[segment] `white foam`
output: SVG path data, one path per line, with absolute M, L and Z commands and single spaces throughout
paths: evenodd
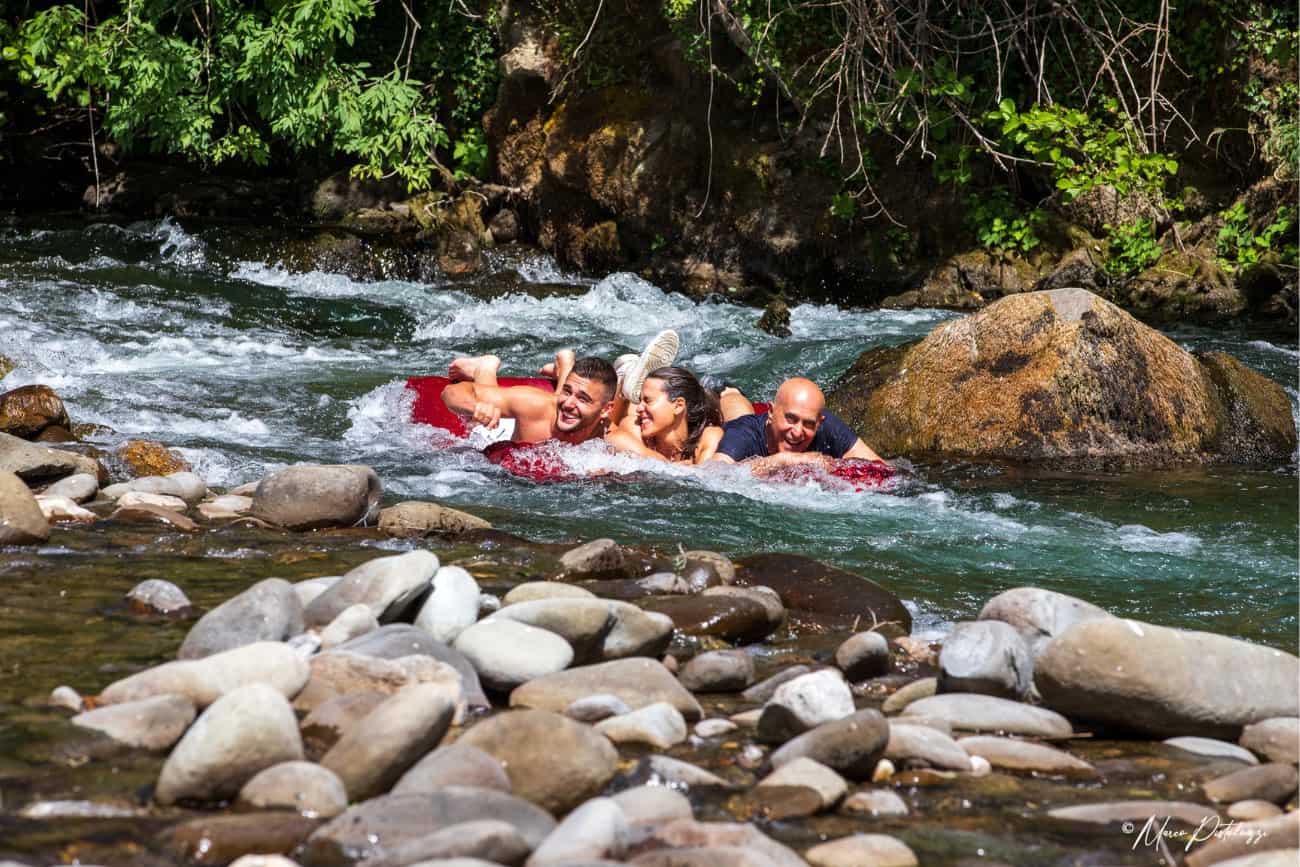
M 1162 533 L 1142 525 L 1131 524 L 1118 527 L 1115 531 L 1114 543 L 1123 550 L 1136 553 L 1156 553 L 1186 556 L 1194 554 L 1203 544 L 1199 538 L 1191 534 L 1177 531 Z

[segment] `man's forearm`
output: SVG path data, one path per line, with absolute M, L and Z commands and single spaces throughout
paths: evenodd
M 450 411 L 460 416 L 465 417 L 471 416 L 478 401 L 475 383 L 471 382 L 459 382 L 447 385 L 443 390 L 441 395 L 444 403 Z

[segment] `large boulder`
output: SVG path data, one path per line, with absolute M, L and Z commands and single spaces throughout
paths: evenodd
M 52 481 L 80 473 L 90 474 L 98 478 L 100 470 L 98 462 L 93 458 L 69 451 L 54 449 L 31 443 L 0 431 L 0 472 L 10 472 L 27 482 L 33 484 Z
M 256 584 L 205 614 L 191 629 L 177 654 L 179 659 L 196 659 L 258 641 L 284 641 L 303 631 L 302 605 L 292 585 L 282 579 L 270 578 Z
M 1081 288 L 1011 295 L 970 316 L 941 324 L 920 342 L 904 350 L 865 353 L 828 397 L 828 404 L 880 452 L 916 456 L 992 460 L 1151 464 L 1188 460 L 1285 462 L 1296 451 L 1296 436 L 1287 395 L 1280 385 L 1213 359 L 1207 364 L 1112 304 Z M 1247 397 L 1226 392 L 1221 383 L 1228 369 Z
M 1031 690 L 1033 661 L 1028 647 L 1018 631 L 1010 625 L 996 620 L 957 623 L 945 640 L 939 659 L 940 670 L 938 688 L 940 692 L 979 693 L 1014 699 L 1025 698 Z
M 1119 618 L 1108 618 L 1079 623 L 1048 644 L 1036 662 L 1034 681 L 1046 706 L 1070 716 L 1165 737 L 1191 735 L 1235 740 L 1246 725 L 1272 717 L 1295 715 L 1300 703 L 1300 661 L 1291 653 L 1215 634 L 1180 630 Z
M 40 505 L 22 480 L 12 473 L 0 470 L 0 545 L 31 544 L 45 541 L 49 536 L 49 525 Z
M 737 561 L 736 585 L 747 587 L 768 587 L 775 591 L 796 625 L 805 619 L 824 626 L 835 625 L 863 629 L 878 626 L 886 635 L 909 634 L 911 629 L 911 615 L 898 597 L 870 579 L 795 554 L 760 554 Z
M 325 626 L 346 609 L 356 604 L 366 604 L 379 622 L 384 623 L 397 619 L 427 590 L 439 567 L 437 556 L 425 550 L 414 550 L 401 555 L 376 558 L 354 568 L 311 601 L 304 609 L 304 620 L 308 626 Z
M 69 430 L 71 423 L 62 401 L 54 391 L 45 385 L 27 385 L 0 394 L 0 431 L 25 439 L 33 439 L 49 426 L 56 425 Z
M 977 616 L 980 621 L 1000 621 L 1014 627 L 1030 650 L 1031 656 L 1035 657 L 1049 641 L 1076 623 L 1110 616 L 1106 611 L 1085 601 L 1062 593 L 1035 587 L 1019 587 L 1002 592 L 988 601 Z
M 264 478 L 255 491 L 252 514 L 256 518 L 294 530 L 307 530 L 331 527 L 348 527 L 372 523 L 377 519 L 382 489 L 379 479 L 371 468 L 359 465 L 295 465 Z

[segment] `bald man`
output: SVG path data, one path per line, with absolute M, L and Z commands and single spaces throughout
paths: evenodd
M 840 419 L 825 410 L 825 397 L 817 385 L 806 378 L 792 378 L 784 382 L 778 389 L 768 412 L 754 415 L 752 405 L 736 390 L 727 388 L 721 397 L 725 425 L 723 436 L 712 459 L 730 463 L 754 460 L 755 470 L 795 463 L 822 461 L 828 458 L 852 458 L 868 460 L 882 459 Z

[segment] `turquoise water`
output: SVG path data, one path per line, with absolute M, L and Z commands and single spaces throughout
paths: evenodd
M 46 382 L 65 398 L 75 421 L 103 424 L 102 445 L 148 436 L 178 447 L 212 486 L 234 486 L 296 461 L 369 463 L 381 474 L 390 500 L 428 497 L 476 511 L 503 528 L 538 540 L 606 536 L 666 549 L 708 547 L 736 554 L 794 550 L 876 578 L 909 602 L 920 634 L 938 638 L 954 620 L 973 616 L 989 596 L 1028 583 L 1070 592 L 1120 613 L 1160 623 L 1213 630 L 1297 649 L 1297 481 L 1295 465 L 1273 471 L 1223 468 L 1094 476 L 1018 472 L 965 466 L 917 468 L 914 477 L 891 492 L 856 493 L 753 481 L 742 469 L 719 467 L 702 472 L 611 456 L 592 443 L 568 455 L 578 469 L 614 470 L 616 476 L 541 486 L 507 476 L 470 449 L 448 447 L 429 430 L 407 423 L 406 376 L 441 372 L 456 354 L 493 352 L 506 359 L 507 373 L 529 373 L 564 345 L 609 357 L 633 349 L 662 327 L 680 331 L 685 365 L 728 378 L 759 397 L 796 372 L 830 385 L 865 348 L 919 337 L 954 314 L 934 310 L 860 311 L 805 304 L 792 309 L 792 337 L 782 341 L 756 330 L 758 311 L 726 303 L 697 303 L 624 273 L 596 281 L 569 276 L 532 251 L 494 252 L 489 273 L 468 283 L 366 282 L 331 273 L 291 274 L 279 265 L 275 234 L 232 228 L 187 229 L 167 221 L 125 225 L 0 227 L 0 352 L 20 363 L 0 388 Z M 1294 403 L 1300 350 L 1244 332 L 1177 330 L 1169 335 L 1190 349 L 1224 349 L 1286 384 Z

